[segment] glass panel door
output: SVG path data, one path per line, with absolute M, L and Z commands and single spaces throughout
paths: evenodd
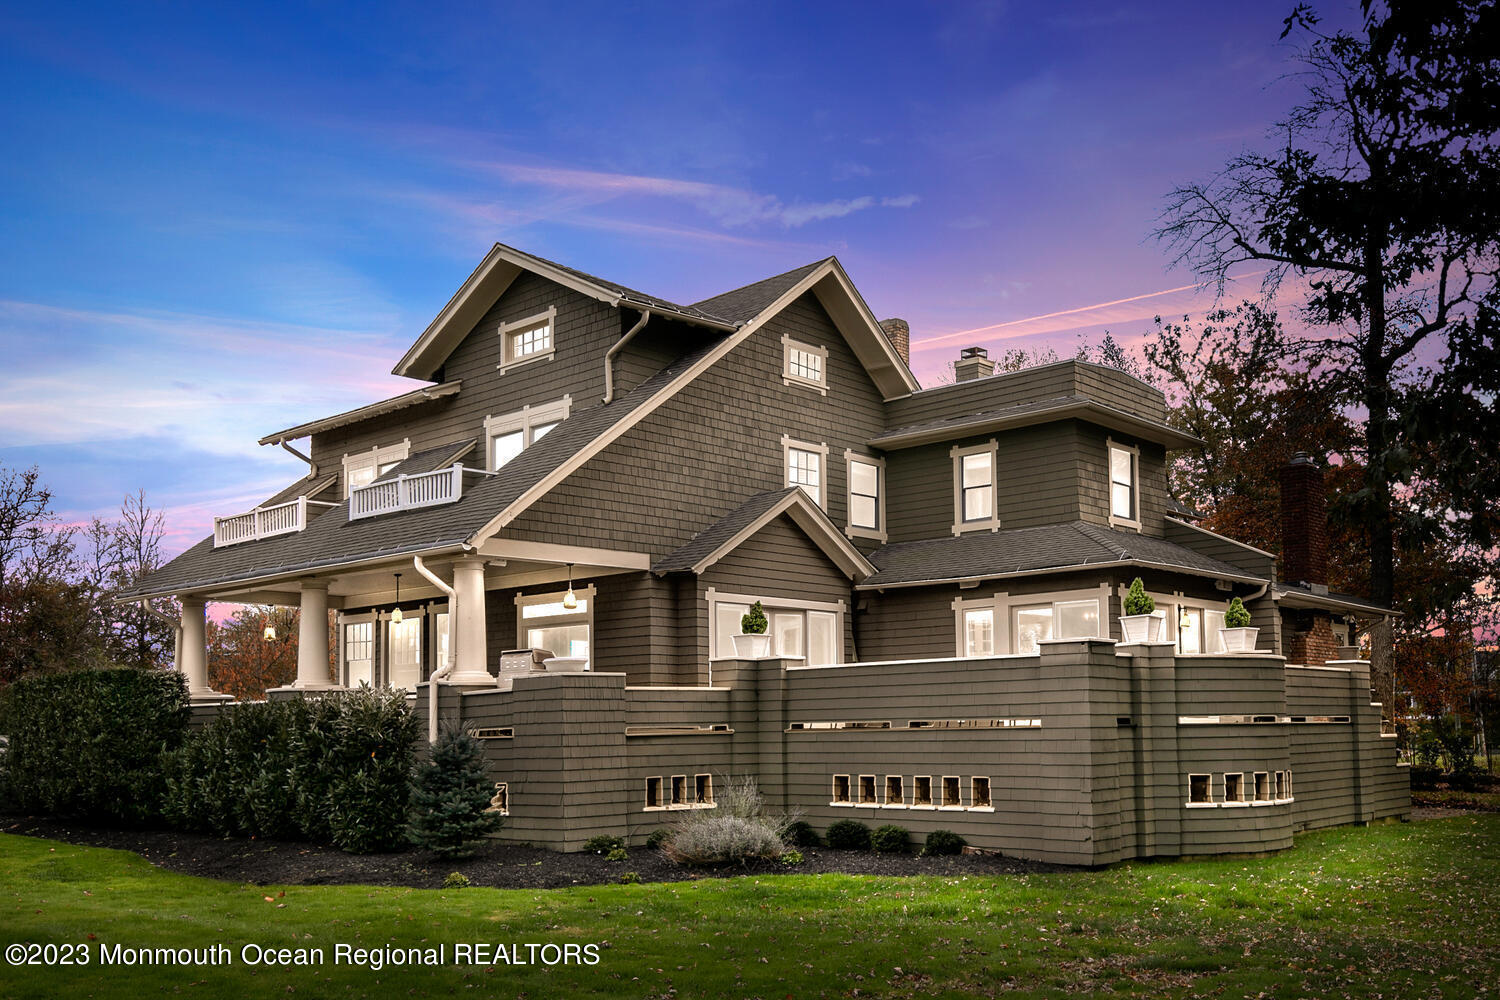
M 421 618 L 417 616 L 406 616 L 401 623 L 388 622 L 387 642 L 388 656 L 388 687 L 415 691 L 421 675 Z

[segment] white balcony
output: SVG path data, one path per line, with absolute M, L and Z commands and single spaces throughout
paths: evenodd
M 337 504 L 309 500 L 303 496 L 289 502 L 265 507 L 258 507 L 245 513 L 214 519 L 214 548 L 222 547 L 302 531 L 308 524 L 309 507 L 316 513 Z
M 350 520 L 456 502 L 462 497 L 464 469 L 461 463 L 431 472 L 410 475 L 399 475 L 394 479 L 356 488 L 350 492 L 349 505 Z

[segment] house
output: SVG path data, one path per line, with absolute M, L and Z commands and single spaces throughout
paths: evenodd
M 1049 860 L 1099 864 L 1127 857 L 1267 850 L 1288 845 L 1294 829 L 1403 815 L 1407 780 L 1368 693 L 1368 667 L 1334 638 L 1335 624 L 1388 612 L 1329 590 L 1318 571 L 1320 472 L 1306 459 L 1285 474 L 1292 574 L 1279 581 L 1275 556 L 1201 529 L 1167 491 L 1167 452 L 1196 442 L 1169 424 L 1163 394 L 1120 371 L 1074 360 L 996 376 L 982 348 L 964 350 L 953 384 L 923 389 L 910 372 L 908 324 L 876 319 L 835 257 L 684 306 L 496 244 L 393 369 L 418 385 L 403 395 L 263 436 L 307 463 L 307 474 L 253 509 L 216 519 L 214 534 L 138 584 L 129 600 L 176 596 L 182 603 L 180 667 L 202 712 L 211 712 L 203 638 L 205 601 L 267 602 L 302 608 L 298 678 L 282 697 L 365 683 L 406 688 L 429 715 L 459 718 L 484 740 L 507 836 L 572 850 L 597 832 L 642 839 L 678 809 L 712 808 L 715 776 L 753 773 L 772 803 L 801 810 L 814 823 L 852 815 L 924 830 L 954 828 L 976 845 Z M 1120 598 L 1137 575 L 1155 598 L 1165 641 L 1119 644 Z M 1233 596 L 1244 598 L 1260 629 L 1257 652 L 1225 654 L 1217 631 Z M 770 618 L 771 658 L 741 659 L 732 638 L 757 600 Z M 328 609 L 336 611 L 337 677 L 326 664 Z

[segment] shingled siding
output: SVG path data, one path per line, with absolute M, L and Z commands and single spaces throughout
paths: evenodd
M 887 501 L 889 542 L 898 542 L 952 536 L 955 511 L 954 447 L 962 448 L 997 441 L 997 485 L 996 508 L 1002 528 L 1029 527 L 1080 519 L 1081 505 L 1076 467 L 1083 457 L 1077 421 L 1062 421 L 1021 429 L 892 451 L 886 456 L 889 490 Z
M 1380 736 L 1380 707 L 1370 703 L 1368 664 L 1348 661 L 1338 665 L 1319 667 L 1289 666 L 1286 671 L 1287 711 L 1292 717 L 1348 716 L 1349 722 L 1292 722 L 1292 766 L 1297 828 L 1308 829 L 1406 816 L 1410 809 L 1409 769 L 1397 764 L 1395 739 Z
M 1077 433 L 1076 451 L 1068 458 L 1076 463 L 1074 467 L 1082 520 L 1108 526 L 1110 519 L 1110 485 L 1108 461 L 1109 443 L 1137 447 L 1139 451 L 1137 479 L 1138 485 L 1138 512 L 1142 533 L 1159 538 L 1165 537 L 1165 517 L 1168 498 L 1165 448 L 1161 445 L 1133 438 L 1086 423 L 1075 422 Z
M 1181 723 L 1180 716 L 1203 713 L 1284 715 L 1314 706 L 1333 715 L 1368 678 L 1336 669 L 1309 680 L 1288 669 L 1283 692 L 1279 657 L 1174 657 L 1167 645 L 1120 647 L 1098 639 L 1044 642 L 1040 655 L 788 668 L 779 660 L 721 662 L 713 688 L 626 687 L 620 674 L 544 674 L 518 679 L 512 692 L 443 689 L 443 717 L 461 716 L 466 727 L 512 727 L 510 737 L 484 741 L 491 779 L 510 783 L 511 815 L 501 837 L 572 850 L 593 834 L 613 834 L 638 843 L 681 811 L 646 808 L 646 779 L 660 776 L 669 807 L 672 776 L 710 774 L 718 791 L 734 776 L 753 775 L 772 810 L 798 810 L 818 828 L 843 818 L 904 826 L 919 838 L 935 828 L 954 829 L 976 845 L 1026 857 L 1065 863 L 1101 864 L 1132 857 L 1259 852 L 1289 847 L 1293 828 L 1373 820 L 1405 813 L 1405 775 L 1366 707 L 1353 724 Z M 1244 806 L 1224 802 L 1224 772 L 1242 773 L 1253 798 L 1255 771 L 1292 771 L 1294 800 Z M 1213 775 L 1213 802 L 1189 807 L 1188 775 Z M 854 803 L 835 806 L 831 792 L 834 775 L 849 775 Z M 915 777 L 931 777 L 935 806 L 921 809 L 914 801 Z M 960 778 L 960 805 L 942 807 L 943 777 Z M 989 778 L 991 809 L 975 808 L 972 780 Z M 858 803 L 861 775 L 874 776 L 879 803 Z M 1237 669 L 1248 679 L 1249 695 L 1218 690 Z M 900 775 L 904 801 L 886 805 L 886 778 Z M 674 734 L 626 727 L 706 727 L 703 732 Z M 1040 725 L 992 726 L 994 719 L 1040 719 Z M 836 723 L 890 723 L 884 728 L 833 728 Z M 962 721 L 962 728 L 910 724 Z M 425 685 L 417 709 L 425 712 Z
M 845 526 L 847 505 L 844 449 L 868 453 L 863 443 L 883 426 L 881 397 L 811 292 L 794 303 L 529 508 L 501 533 L 508 538 L 567 543 L 586 536 L 596 544 L 665 555 L 756 494 L 786 485 L 781 435 L 828 448 L 826 510 L 836 525 Z M 783 335 L 828 349 L 828 394 L 783 382 Z
M 464 440 L 482 439 L 485 417 L 516 412 L 525 406 L 554 402 L 569 394 L 575 411 L 600 405 L 604 391 L 604 354 L 638 317 L 529 272 L 523 271 L 456 348 L 443 367 L 442 378 L 463 381 L 459 394 L 313 436 L 311 455 L 322 473 L 341 473 L 343 456 L 410 439 L 412 453 Z M 650 338 L 640 335 L 616 358 L 616 394 L 639 383 L 702 339 L 702 334 L 682 324 L 654 318 Z M 555 355 L 501 372 L 502 344 L 498 331 L 501 323 L 527 318 L 556 306 L 554 334 Z M 483 440 L 479 448 L 464 459 L 466 464 L 484 466 L 488 460 Z M 345 495 L 340 481 L 337 496 Z
M 1071 360 L 923 390 L 889 404 L 887 426 L 890 430 L 964 413 L 977 413 L 1025 403 L 1076 395 L 1089 397 L 1101 403 L 1154 420 L 1164 421 L 1166 414 L 1165 400 L 1160 392 L 1115 369 Z

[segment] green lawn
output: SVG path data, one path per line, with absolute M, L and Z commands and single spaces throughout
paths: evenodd
M 788 876 L 540 891 L 375 889 L 360 887 L 259 888 L 166 874 L 130 854 L 0 835 L 0 941 L 86 945 L 93 963 L 85 967 L 0 966 L 0 997 L 287 996 L 615 996 L 630 997 L 1063 996 L 1105 991 L 1131 997 L 1473 997 L 1500 991 L 1500 814 L 1309 834 L 1292 851 L 1264 859 L 1127 865 L 1104 871 L 977 879 Z M 597 965 L 451 965 L 459 942 L 599 944 Z M 234 965 L 204 968 L 100 967 L 98 946 L 198 948 L 221 942 L 235 955 Z M 357 947 L 446 947 L 449 966 L 372 969 L 331 964 L 339 941 Z M 324 950 L 325 964 L 311 968 L 245 967 L 238 957 L 244 944 Z

